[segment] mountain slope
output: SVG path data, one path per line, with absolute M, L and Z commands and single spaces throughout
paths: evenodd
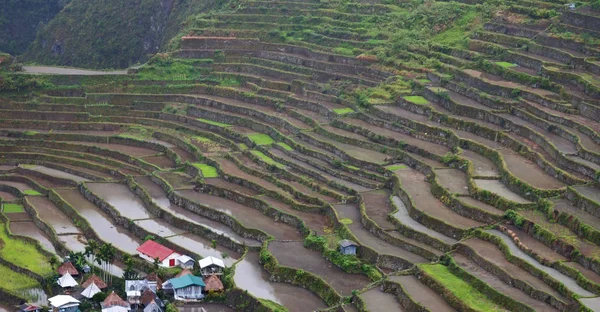
M 187 16 L 209 9 L 214 5 L 215 1 L 183 0 L 131 0 L 127 1 L 113 0 L 90 1 L 84 0 L 72 0 L 39 34 L 23 56 L 24 60 L 42 63 L 93 68 L 123 68 L 135 63 L 146 60 L 148 55 L 156 53 L 170 37 L 177 33 L 181 23 Z

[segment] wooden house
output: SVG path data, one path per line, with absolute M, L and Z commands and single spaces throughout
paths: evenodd
M 344 239 L 339 242 L 340 249 L 339 250 L 341 254 L 346 255 L 355 255 L 357 250 L 358 244 L 350 240 Z
M 207 277 L 206 277 L 204 281 L 206 286 L 205 287 L 205 291 L 208 293 L 217 292 L 221 292 L 225 289 L 220 279 L 217 275 L 211 275 Z
M 159 278 L 157 273 L 155 272 L 151 272 L 151 273 L 147 275 L 145 279 L 147 281 L 148 287 L 154 292 L 158 292 L 156 291 L 161 290 L 162 284 L 162 280 Z
M 196 276 L 192 275 L 186 275 L 181 277 L 170 279 L 169 282 L 174 292 L 174 296 L 175 300 L 190 301 L 196 301 L 204 298 L 203 292 L 206 285 L 205 284 L 201 277 Z
M 173 250 L 162 245 L 152 240 L 148 240 L 145 242 L 136 249 L 139 253 L 140 257 L 153 264 L 156 258 L 160 261 L 160 266 L 168 268 L 177 266 L 177 260 L 181 255 Z
M 58 285 L 64 289 L 65 288 L 71 288 L 77 286 L 78 284 L 72 276 L 68 273 L 67 273 L 61 277 L 57 280 Z
M 207 276 L 215 274 L 218 275 L 222 275 L 225 267 L 223 260 L 210 256 L 199 260 L 199 264 L 202 276 Z
M 80 301 L 68 295 L 58 295 L 48 299 L 53 312 L 78 312 L 79 308 Z
M 60 265 L 57 269 L 57 273 L 61 276 L 63 276 L 68 273 L 72 276 L 76 276 L 80 274 L 73 264 L 69 261 L 65 261 L 64 263 Z
M 83 288 L 87 288 L 90 284 L 94 283 L 99 289 L 103 289 L 107 287 L 107 285 L 101 278 L 94 274 L 93 274 L 81 285 Z
M 101 303 L 102 311 L 105 312 L 113 312 L 126 311 L 130 310 L 130 304 L 126 301 L 121 298 L 114 291 L 105 298 L 105 300 Z
M 140 298 L 142 294 L 145 289 L 149 288 L 148 281 L 146 280 L 125 280 L 125 291 L 127 296 L 127 300 L 129 304 L 134 305 L 140 304 Z
M 147 304 L 144 309 L 143 312 L 162 312 L 162 310 L 160 306 L 154 301 L 156 300 L 153 300 Z

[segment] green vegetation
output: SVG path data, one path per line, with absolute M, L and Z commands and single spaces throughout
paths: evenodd
M 251 140 L 256 144 L 259 145 L 269 145 L 274 143 L 275 141 L 268 135 L 260 133 L 255 133 L 253 134 L 249 134 L 248 137 Z
M 343 115 L 351 113 L 355 112 L 354 111 L 354 110 L 350 108 L 336 108 L 338 109 L 334 109 L 334 112 L 339 115 Z
M 202 122 L 208 124 L 221 127 L 230 127 L 231 125 L 214 121 L 206 119 L 201 118 L 197 118 L 197 120 Z
M 24 207 L 21 205 L 19 204 L 6 203 L 2 204 L 3 209 L 1 210 L 5 213 L 15 213 L 24 212 Z
M 248 146 L 244 143 L 239 143 L 238 145 L 241 150 L 247 150 L 248 148 Z
M 12 294 L 19 295 L 19 291 L 28 289 L 33 288 L 37 288 L 41 287 L 39 283 L 34 279 L 27 276 L 14 271 L 8 267 L 0 264 L 0 276 L 3 276 L 0 279 L 0 288 L 6 290 Z
M 469 11 L 454 23 L 451 27 L 436 35 L 432 39 L 433 42 L 444 45 L 449 46 L 455 46 L 466 47 L 468 39 L 473 31 L 477 29 L 481 26 L 481 20 L 477 11 L 471 10 L 473 11 Z
M 216 168 L 207 164 L 201 163 L 193 163 L 192 165 L 200 170 L 204 178 L 215 178 L 219 176 L 218 172 Z
M 26 195 L 38 196 L 42 195 L 41 193 L 35 190 L 31 189 L 28 189 L 23 191 L 23 193 Z
M 349 225 L 353 223 L 353 221 L 351 219 L 347 218 L 342 218 L 344 219 L 340 219 L 340 223 L 347 225 Z
M 202 78 L 206 78 L 206 69 L 202 70 L 200 69 L 203 65 L 212 63 L 212 60 L 196 59 L 191 60 L 185 59 L 172 59 L 168 54 L 157 54 L 144 66 L 139 69 L 138 74 L 139 79 L 144 80 L 198 80 Z
M 181 24 L 189 16 L 210 9 L 216 2 L 178 1 L 168 4 L 161 0 L 130 1 L 125 6 L 121 0 L 106 0 L 101 3 L 85 0 L 70 0 L 70 4 L 41 29 L 25 55 L 25 60 L 41 63 L 93 68 L 125 68 L 138 62 L 147 60 L 148 55 L 153 54 L 166 46 L 169 40 L 180 30 Z M 35 7 L 40 0 L 35 0 L 34 3 L 27 2 L 27 7 Z M 34 27 L 38 26 L 38 22 L 26 21 Z
M 271 158 L 260 151 L 256 150 L 251 150 L 250 152 L 261 159 L 263 161 L 269 165 L 272 165 L 281 168 L 285 167 L 285 166 L 277 162 Z
M 516 67 L 517 65 L 513 63 L 501 61 L 497 62 L 494 63 L 505 68 Z
M 277 142 L 276 144 L 280 146 L 285 150 L 288 151 L 292 151 L 293 149 L 292 147 L 287 144 L 283 142 Z
M 288 310 L 288 309 L 281 305 L 270 300 L 264 299 L 259 299 L 260 302 L 274 312 L 287 312 Z
M 385 167 L 389 170 L 393 171 L 401 169 L 404 169 L 408 167 L 405 165 L 393 165 L 391 166 Z
M 0 240 L 3 244 L 0 250 L 0 257 L 16 265 L 30 270 L 45 277 L 52 272 L 52 270 L 47 257 L 42 254 L 35 246 L 26 242 L 9 236 L 7 231 L 8 231 L 6 223 L 0 223 Z M 22 255 L 28 255 L 25 257 Z
M 403 98 L 407 101 L 408 101 L 415 104 L 421 105 L 425 105 L 429 104 L 429 101 L 423 97 L 421 96 L 404 96 Z
M 466 282 L 450 272 L 446 266 L 439 264 L 424 264 L 419 266 L 419 268 L 444 286 L 463 302 L 476 311 L 504 311 L 504 309 L 500 308 L 486 296 Z

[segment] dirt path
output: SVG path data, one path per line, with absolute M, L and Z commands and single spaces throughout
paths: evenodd
M 71 68 L 63 67 L 41 66 L 24 66 L 23 69 L 25 73 L 32 74 L 42 74 L 65 75 L 82 75 L 86 76 L 97 75 L 126 75 L 128 70 L 103 71 L 99 71 L 83 69 Z

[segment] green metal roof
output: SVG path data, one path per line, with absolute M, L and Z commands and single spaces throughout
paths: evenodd
M 194 285 L 199 286 L 205 287 L 205 284 L 201 277 L 195 276 L 190 274 L 179 277 L 171 279 L 170 281 L 171 285 L 172 283 L 173 289 L 177 289 L 186 287 Z

